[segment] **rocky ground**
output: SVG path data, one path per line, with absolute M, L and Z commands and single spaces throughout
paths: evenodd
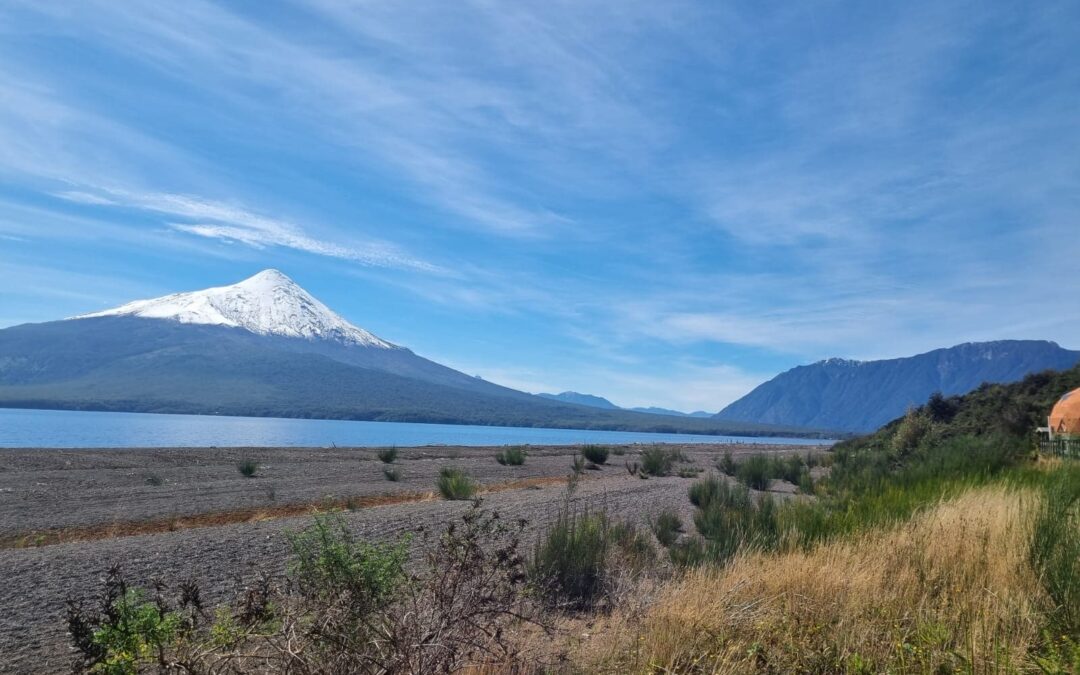
M 405 502 L 343 512 L 350 527 L 365 537 L 386 538 L 423 526 L 438 528 L 470 506 L 467 502 L 446 502 L 430 496 L 440 467 L 451 465 L 466 470 L 483 485 L 495 487 L 524 480 L 566 477 L 576 447 L 532 447 L 524 467 L 505 467 L 494 462 L 495 448 L 453 447 L 401 448 L 395 464 L 403 475 L 399 482 L 387 481 L 373 449 L 331 448 L 24 450 L 0 450 L 0 539 L 7 543 L 0 553 L 4 581 L 0 586 L 0 672 L 67 672 L 71 661 L 64 625 L 65 599 L 93 596 L 106 569 L 118 562 L 132 581 L 199 579 L 210 601 L 226 596 L 242 578 L 260 571 L 279 573 L 287 558 L 286 532 L 305 527 L 311 516 L 270 517 L 284 506 L 329 503 L 343 499 L 397 495 Z M 692 511 L 686 496 L 688 478 L 670 477 L 643 481 L 628 475 L 623 463 L 635 461 L 641 447 L 625 446 L 623 456 L 613 455 L 603 470 L 587 471 L 573 498 L 622 518 L 641 522 L 664 507 L 680 511 L 688 522 Z M 542 483 L 485 495 L 484 504 L 507 518 L 526 518 L 534 530 L 553 518 L 566 494 L 565 484 Z M 100 527 L 111 523 L 126 524 L 238 511 L 254 514 L 243 522 L 130 536 L 101 537 Z M 735 454 L 807 452 L 811 447 L 741 445 L 681 445 L 689 465 L 709 470 L 726 449 Z M 51 545 L 33 546 L 58 529 L 78 538 L 80 533 L 95 532 L 92 537 Z M 242 459 L 254 459 L 260 466 L 255 478 L 243 478 L 236 466 Z

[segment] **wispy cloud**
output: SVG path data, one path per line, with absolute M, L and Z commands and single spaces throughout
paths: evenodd
M 404 254 L 388 243 L 376 242 L 347 246 L 311 237 L 298 225 L 258 214 L 243 207 L 211 201 L 187 195 L 160 193 L 133 193 L 125 191 L 99 189 L 98 193 L 79 190 L 56 193 L 56 197 L 83 204 L 114 206 L 152 211 L 172 217 L 183 217 L 198 221 L 211 221 L 215 222 L 173 223 L 167 224 L 174 230 L 202 237 L 240 243 L 255 247 L 279 246 L 317 255 L 331 257 L 372 266 L 409 269 L 432 273 L 443 272 L 437 266 Z

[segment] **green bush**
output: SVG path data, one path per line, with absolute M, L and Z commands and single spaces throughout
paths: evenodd
M 496 460 L 500 465 L 509 466 L 519 466 L 525 463 L 527 451 L 523 446 L 512 446 L 504 449 L 496 454 Z
M 567 604 L 581 608 L 591 606 L 599 597 L 603 589 L 606 562 L 610 543 L 608 536 L 609 523 L 605 514 L 575 513 L 565 506 L 557 519 L 540 538 L 533 554 L 530 575 L 543 597 L 551 604 Z
M 683 530 L 683 526 L 680 518 L 674 511 L 666 510 L 656 515 L 650 524 L 651 529 L 658 542 L 665 547 L 671 547 L 676 541 L 679 535 Z
M 477 490 L 477 485 L 468 474 L 459 469 L 445 466 L 440 472 L 437 482 L 437 488 L 444 499 L 453 500 L 462 500 L 471 499 Z
M 113 566 L 106 575 L 104 592 L 100 598 L 100 610 L 95 613 L 87 612 L 81 604 L 69 602 L 67 616 L 68 632 L 79 655 L 82 668 L 92 672 L 113 675 L 133 675 L 140 672 L 140 664 L 155 660 L 165 653 L 185 626 L 186 622 L 180 613 L 169 609 L 164 604 L 147 598 L 144 590 L 128 587 L 124 581 L 118 566 Z
M 606 463 L 610 452 L 608 447 L 600 445 L 594 445 L 591 444 L 582 446 L 581 453 L 586 459 L 596 465 L 602 465 Z
M 707 542 L 705 549 L 706 558 L 712 562 L 721 564 L 725 562 L 741 549 L 751 548 L 767 550 L 773 548 L 778 543 L 779 531 L 776 505 L 770 495 L 764 495 L 755 499 L 744 485 L 729 489 L 725 483 L 724 489 L 714 494 L 705 507 L 699 509 L 694 517 L 695 527 Z
M 710 476 L 692 484 L 688 490 L 689 499 L 694 506 L 701 508 L 706 507 L 720 495 L 730 490 L 730 487 L 727 482 L 714 476 Z
M 351 612 L 366 613 L 381 608 L 394 599 L 405 580 L 405 566 L 408 550 L 408 537 L 391 544 L 372 544 L 356 538 L 348 529 L 344 519 L 335 515 L 317 515 L 311 525 L 303 531 L 287 534 L 293 557 L 288 568 L 289 577 L 299 592 L 309 597 L 321 599 L 344 599 Z
M 626 448 L 622 446 L 615 446 L 611 448 L 611 454 L 617 456 L 623 456 L 626 452 Z
M 584 458 L 579 455 L 574 455 L 571 466 L 572 472 L 574 476 L 580 476 L 584 472 L 586 464 Z
M 398 453 L 396 446 L 390 446 L 392 447 L 381 448 L 376 452 L 378 459 L 387 464 L 392 463 L 396 460 Z
M 386 480 L 393 482 L 399 482 L 402 476 L 400 469 L 389 467 L 383 468 L 383 474 Z
M 774 462 L 774 468 L 772 472 L 772 477 L 776 478 L 780 478 L 792 484 L 798 484 L 801 476 L 806 467 L 803 458 L 796 454 L 792 454 L 785 458 L 776 458 Z
M 611 523 L 605 513 L 574 512 L 566 503 L 555 522 L 545 531 L 536 544 L 529 569 L 530 579 L 544 601 L 553 606 L 567 606 L 580 609 L 592 607 L 603 597 L 615 568 L 621 564 L 638 571 L 655 563 L 655 552 L 649 540 L 628 523 Z
M 259 467 L 258 463 L 254 460 L 248 459 L 244 459 L 237 463 L 237 469 L 241 475 L 248 478 L 255 477 Z
M 761 455 L 756 455 L 739 462 L 736 469 L 736 476 L 741 483 L 755 490 L 766 490 L 769 485 L 774 466 L 772 462 L 768 457 Z
M 730 451 L 725 451 L 721 459 L 718 463 L 718 467 L 723 474 L 730 476 L 734 476 L 736 472 L 737 466 Z
M 657 477 L 666 476 L 670 474 L 676 460 L 680 457 L 680 452 L 669 450 L 661 446 L 655 445 L 644 450 L 640 456 L 641 471 L 646 474 Z

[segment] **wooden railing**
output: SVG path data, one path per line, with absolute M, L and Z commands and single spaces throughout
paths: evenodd
M 1045 439 L 1041 440 L 1039 444 L 1040 453 L 1048 455 L 1055 455 L 1069 458 L 1080 459 L 1080 437 L 1060 437 L 1049 440 Z

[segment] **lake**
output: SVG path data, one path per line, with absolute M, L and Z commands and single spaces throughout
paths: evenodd
M 102 447 L 325 447 L 333 445 L 358 447 L 448 445 L 494 446 L 514 444 L 647 443 L 668 442 L 691 443 L 764 443 L 819 444 L 828 442 L 815 439 L 716 436 L 560 429 L 353 421 L 74 411 L 0 409 L 0 447 L 51 447 L 55 448 Z

